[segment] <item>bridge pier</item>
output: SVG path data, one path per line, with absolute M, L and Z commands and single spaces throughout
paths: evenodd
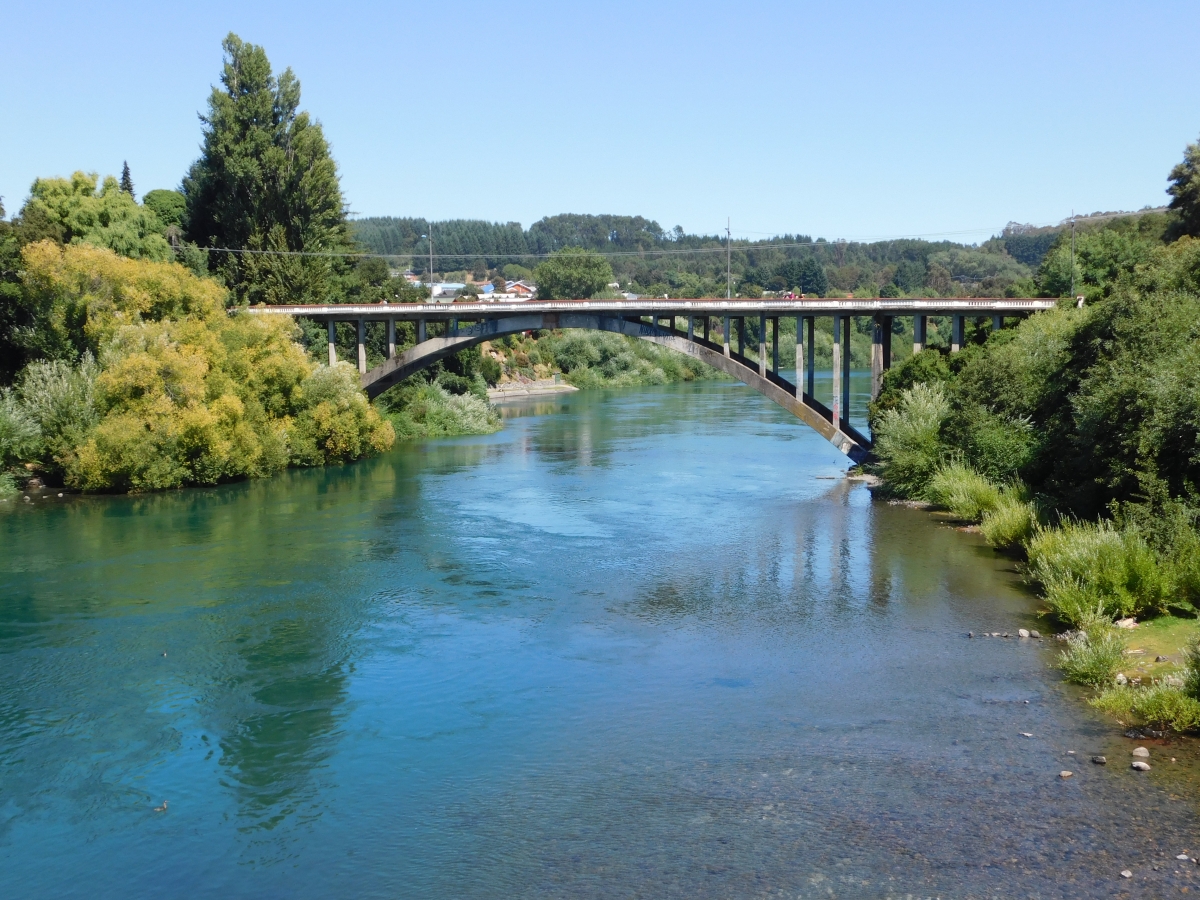
M 956 353 L 960 351 L 964 345 L 964 324 L 965 316 L 960 314 L 956 314 L 952 316 L 952 329 L 951 352 Z
M 992 315 L 992 332 L 995 333 L 999 332 L 1003 326 L 1003 317 L 1000 315 Z
M 710 333 L 710 317 L 706 314 L 703 318 L 702 329 L 702 334 L 703 338 L 706 342 L 709 341 Z
M 331 368 L 337 363 L 336 340 L 336 324 L 331 318 L 327 323 L 328 347 L 328 364 Z
M 796 324 L 795 342 L 796 358 L 796 371 L 795 394 L 798 399 L 802 399 L 804 394 L 803 381 L 803 374 L 805 370 L 805 349 L 803 341 L 803 327 L 807 317 L 797 316 L 795 320 Z
M 841 400 L 842 390 L 842 351 L 840 337 L 843 317 L 835 315 L 833 319 L 832 372 L 832 397 L 831 404 L 833 424 L 837 427 L 843 416 L 843 412 Z
M 806 359 L 807 369 L 807 393 L 810 398 L 814 397 L 815 389 L 815 316 L 808 316 L 807 321 L 806 334 L 808 351 Z
M 417 344 L 424 343 L 427 339 L 427 330 L 426 319 L 420 317 L 417 322 L 417 336 L 416 340 Z
M 357 362 L 359 374 L 365 374 L 367 370 L 366 365 L 365 336 L 365 320 L 361 317 L 357 319 Z
M 760 314 L 759 319 L 759 334 L 758 367 L 760 377 L 766 378 L 767 366 L 766 341 L 766 318 L 765 314 Z
M 851 332 L 852 320 L 850 316 L 843 316 L 842 335 L 841 339 L 843 344 L 842 361 L 841 396 L 841 417 L 837 423 L 840 428 L 843 423 L 848 423 L 850 414 L 850 383 L 851 361 Z
M 395 326 L 396 322 L 394 317 L 387 320 L 387 359 L 395 358 L 395 346 L 396 342 L 395 338 L 396 330 Z
M 730 338 L 730 318 L 727 314 L 723 320 L 723 348 L 724 356 L 727 358 L 731 357 Z
M 694 340 L 694 325 L 695 317 L 690 314 L 687 318 L 687 338 L 690 342 Z
M 913 354 L 915 355 L 921 352 L 925 349 L 927 338 L 927 316 L 923 315 L 914 315 L 914 335 Z
M 737 319 L 738 355 L 744 358 L 745 354 L 745 317 L 743 316 Z
M 871 400 L 877 399 L 882 389 L 883 374 L 890 368 L 891 356 L 891 339 L 892 317 L 880 315 L 874 316 L 871 364 L 872 372 Z
M 779 317 L 772 317 L 772 371 L 778 376 L 779 364 Z

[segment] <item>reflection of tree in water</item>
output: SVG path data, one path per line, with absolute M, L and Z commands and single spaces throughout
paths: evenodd
M 221 743 L 221 765 L 228 768 L 235 783 L 242 815 L 249 820 L 244 827 L 271 829 L 296 813 L 303 817 L 303 808 L 321 789 L 316 776 L 333 751 L 346 690 L 346 660 L 330 658 L 330 650 L 342 642 L 319 622 L 320 610 L 308 609 L 306 617 L 275 622 L 267 638 L 241 650 L 245 667 L 235 686 L 246 693 L 246 714 L 229 727 Z

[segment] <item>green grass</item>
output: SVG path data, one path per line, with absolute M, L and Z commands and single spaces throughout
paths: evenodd
M 1126 645 L 1124 635 L 1105 616 L 1094 614 L 1087 618 L 1080 629 L 1069 639 L 1067 647 L 1060 655 L 1059 666 L 1068 680 L 1075 683 L 1099 687 L 1112 685 L 1125 660 Z
M 1057 528 L 1039 528 L 1027 544 L 1029 580 L 1042 587 L 1050 609 L 1063 621 L 1076 626 L 1086 615 L 1098 609 L 1111 618 L 1152 615 L 1165 612 L 1170 598 L 1170 575 L 1154 552 L 1136 532 L 1118 530 L 1109 523 L 1069 523 Z
M 1001 500 L 1001 489 L 985 477 L 959 461 L 955 461 L 937 469 L 924 493 L 928 501 L 949 511 L 959 519 L 969 522 L 979 522 L 983 516 L 997 507 Z
M 1092 706 L 1115 718 L 1123 725 L 1146 726 L 1159 730 L 1180 732 L 1193 731 L 1200 727 L 1200 701 L 1178 687 L 1161 683 L 1157 683 L 1146 687 L 1122 686 L 1111 687 L 1089 701 Z
M 1004 488 L 996 505 L 982 515 L 981 530 L 985 538 L 993 547 L 1006 550 L 1021 549 L 1033 536 L 1040 524 L 1040 511 L 1037 505 L 1029 496 L 1023 485 L 1017 484 Z

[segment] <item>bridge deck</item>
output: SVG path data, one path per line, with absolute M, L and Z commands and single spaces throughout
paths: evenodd
M 670 300 L 643 298 L 636 300 L 511 301 L 507 302 L 461 301 L 438 303 L 291 305 L 261 306 L 243 308 L 251 314 L 302 316 L 318 319 L 354 320 L 477 319 L 536 314 L 570 313 L 627 317 L 646 316 L 797 316 L 896 316 L 915 315 L 1016 316 L 1055 308 L 1056 300 L 1044 298 L 946 298 L 802 299 L 727 300 L 716 298 Z

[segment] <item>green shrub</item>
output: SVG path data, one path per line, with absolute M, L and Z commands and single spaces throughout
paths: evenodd
M 0 473 L 0 497 L 6 497 L 14 495 L 18 492 L 17 484 L 15 478 L 9 473 Z
M 921 383 L 903 391 L 897 407 L 883 411 L 878 418 L 873 450 L 879 461 L 880 474 L 891 489 L 902 496 L 921 497 L 942 461 L 943 449 L 940 435 L 942 426 L 951 409 L 941 383 Z
M 1090 701 L 1091 705 L 1126 725 L 1144 726 L 1178 732 L 1193 731 L 1200 727 L 1200 701 L 1174 686 L 1160 683 L 1145 687 L 1121 686 L 1109 688 Z
M 1001 549 L 1015 549 L 1021 547 L 1029 541 L 1040 524 L 1040 511 L 1036 502 L 1032 500 L 1026 487 L 1018 483 L 1003 489 L 996 505 L 982 515 L 981 530 L 991 546 Z
M 89 352 L 85 352 L 77 367 L 60 360 L 32 362 L 21 374 L 19 393 L 22 405 L 39 425 L 45 450 L 56 463 L 68 457 L 73 448 L 83 443 L 98 423 L 100 417 L 96 402 L 96 381 L 101 369 Z
M 486 383 L 490 386 L 495 386 L 500 380 L 502 373 L 502 368 L 499 362 L 495 358 L 490 355 L 482 356 L 480 367 L 480 372 Z
M 439 385 L 415 379 L 388 392 L 380 401 L 399 440 L 409 440 L 434 437 L 486 434 L 495 433 L 501 426 L 499 417 L 494 408 L 471 393 L 456 395 L 450 394 Z
M 17 395 L 10 390 L 0 390 L 0 467 L 21 461 L 36 454 L 41 444 L 41 431 L 36 420 L 20 401 Z
M 945 508 L 964 521 L 977 522 L 987 513 L 999 505 L 1001 497 L 1000 489 L 985 477 L 961 462 L 955 461 L 937 469 L 925 491 L 926 499 L 938 506 Z
M 1109 616 L 1138 616 L 1165 611 L 1170 598 L 1171 580 L 1147 542 L 1135 531 L 1119 531 L 1110 523 L 1069 523 L 1057 528 L 1039 528 L 1027 545 L 1029 560 L 1028 577 L 1044 587 L 1049 605 L 1068 622 L 1081 609 L 1094 609 L 1099 605 Z
M 1124 660 L 1125 641 L 1120 632 L 1106 617 L 1093 611 L 1084 615 L 1080 628 L 1068 641 L 1067 648 L 1060 654 L 1059 665 L 1068 681 L 1080 684 L 1096 686 L 1107 686 L 1112 684 Z

